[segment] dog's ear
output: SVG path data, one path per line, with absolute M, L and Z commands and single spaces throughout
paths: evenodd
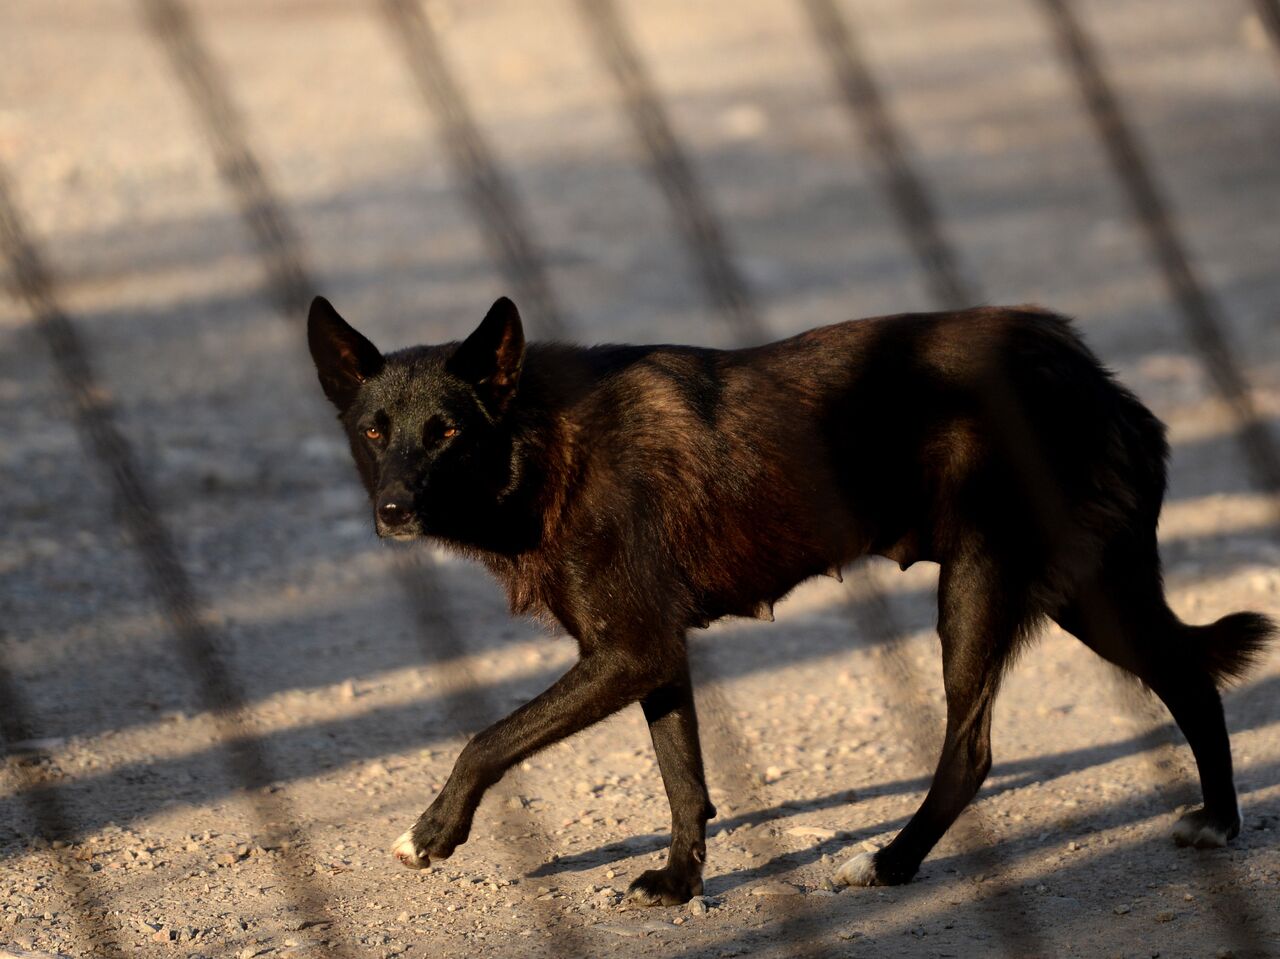
M 515 304 L 509 298 L 501 297 L 493 305 L 480 325 L 457 349 L 448 362 L 449 370 L 475 387 L 490 415 L 497 417 L 504 412 L 516 392 L 525 354 L 525 345 L 521 320 Z
M 347 323 L 324 297 L 316 296 L 311 305 L 308 318 L 308 343 L 323 390 L 332 403 L 342 412 L 346 412 L 363 383 L 381 370 L 384 362 L 382 355 L 372 343 Z

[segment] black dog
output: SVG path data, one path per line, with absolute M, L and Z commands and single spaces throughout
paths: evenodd
M 481 561 L 505 584 L 513 611 L 553 617 L 579 642 L 580 661 L 550 689 L 468 742 L 442 792 L 393 849 L 405 866 L 422 868 L 466 841 L 480 796 L 515 763 L 637 701 L 643 706 L 672 808 L 672 843 L 666 868 L 644 872 L 630 887 L 634 901 L 677 904 L 701 892 L 706 823 L 715 813 L 706 791 L 684 634 L 725 615 L 770 617 L 772 604 L 801 582 L 867 554 L 940 563 L 939 616 L 947 707 L 945 742 L 931 788 L 920 810 L 886 848 L 845 863 L 837 878 L 854 884 L 905 883 L 978 789 L 989 770 L 991 708 L 1009 659 L 1047 616 L 1140 680 L 1164 701 L 1193 748 L 1205 804 L 1179 821 L 1174 838 L 1194 846 L 1223 846 L 1241 827 L 1218 683 L 1243 674 L 1274 630 L 1265 616 L 1240 612 L 1206 626 L 1183 625 L 1165 603 L 1156 536 L 1168 452 L 1162 425 L 1130 392 L 1118 385 L 1062 318 L 1030 307 L 894 316 L 828 326 L 762 347 L 731 351 L 678 347 L 528 345 L 514 304 L 501 298 L 466 341 L 383 354 L 318 297 L 309 316 L 309 344 L 325 393 L 338 409 L 382 537 L 438 539 Z

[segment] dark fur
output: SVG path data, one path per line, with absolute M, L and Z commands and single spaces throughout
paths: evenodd
M 763 616 L 798 583 L 868 554 L 941 564 L 939 606 L 948 720 L 942 758 L 925 803 L 894 841 L 875 856 L 874 882 L 905 882 L 977 790 L 989 769 L 991 705 L 1009 659 L 1040 622 L 1050 616 L 1103 656 L 1136 675 L 1167 703 L 1195 751 L 1206 801 L 1199 819 L 1229 839 L 1239 828 L 1228 739 L 1216 685 L 1243 672 L 1273 631 L 1268 619 L 1243 612 L 1201 627 L 1182 624 L 1165 604 L 1156 539 L 1168 451 L 1162 425 L 1130 392 L 1118 385 L 1062 318 L 1030 307 L 892 316 L 828 326 L 761 347 L 732 351 L 675 346 L 527 346 L 514 305 L 501 299 L 467 341 L 381 354 L 319 298 L 308 321 L 311 347 L 325 392 L 338 408 L 381 535 L 433 537 L 483 562 L 506 587 L 513 611 L 557 620 L 580 644 L 580 661 L 546 692 L 469 742 L 444 789 L 412 829 L 414 866 L 447 856 L 466 839 L 479 798 L 513 763 L 639 700 L 645 712 L 672 807 L 672 845 L 667 867 L 640 875 L 631 889 L 642 903 L 679 903 L 700 892 L 707 820 L 714 814 L 704 783 L 684 634 L 725 615 Z

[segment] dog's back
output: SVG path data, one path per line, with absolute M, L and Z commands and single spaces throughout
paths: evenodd
M 625 603 L 660 603 L 663 609 L 612 608 L 625 616 L 643 615 L 676 630 L 727 615 L 761 615 L 798 583 L 870 552 L 907 564 L 920 560 L 942 561 L 978 545 L 1028 572 L 1038 614 L 1048 614 L 1100 564 L 1105 544 L 1126 529 L 1154 527 L 1163 493 L 1166 447 L 1161 424 L 1102 368 L 1062 317 L 1036 310 L 982 309 L 953 313 L 899 315 L 827 326 L 766 346 L 728 352 L 681 347 L 530 347 L 524 375 L 527 404 L 559 428 L 575 462 L 564 474 L 575 487 L 545 544 L 563 568 L 562 549 L 590 552 L 568 564 L 626 582 Z

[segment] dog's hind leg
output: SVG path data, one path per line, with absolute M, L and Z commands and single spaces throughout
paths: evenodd
M 1242 671 L 1271 630 L 1267 620 L 1250 614 L 1235 614 L 1208 626 L 1187 626 L 1167 607 L 1160 578 L 1154 535 L 1140 547 L 1112 550 L 1100 579 L 1080 590 L 1076 600 L 1054 617 L 1065 628 L 1104 658 L 1136 676 L 1163 701 L 1186 738 L 1197 763 L 1204 806 L 1183 816 L 1174 829 L 1175 842 L 1204 848 L 1221 847 L 1238 834 L 1242 822 L 1234 784 L 1229 738 L 1216 679 Z
M 702 893 L 702 873 L 706 856 L 705 823 L 716 815 L 706 789 L 693 694 L 686 659 L 680 678 L 649 693 L 641 702 L 650 731 L 672 812 L 672 835 L 668 861 L 664 868 L 643 872 L 630 886 L 627 900 L 642 905 L 676 905 Z
M 990 729 L 992 709 L 1005 666 L 1019 635 L 1021 591 L 1011 592 L 991 561 L 979 558 L 968 558 L 943 565 L 939 588 L 939 629 L 943 654 L 943 674 L 947 708 L 946 730 L 941 756 L 927 796 L 911 820 L 885 848 L 857 856 L 838 868 L 835 881 L 848 885 L 878 885 L 906 883 L 915 875 L 922 861 L 975 795 L 991 767 Z

